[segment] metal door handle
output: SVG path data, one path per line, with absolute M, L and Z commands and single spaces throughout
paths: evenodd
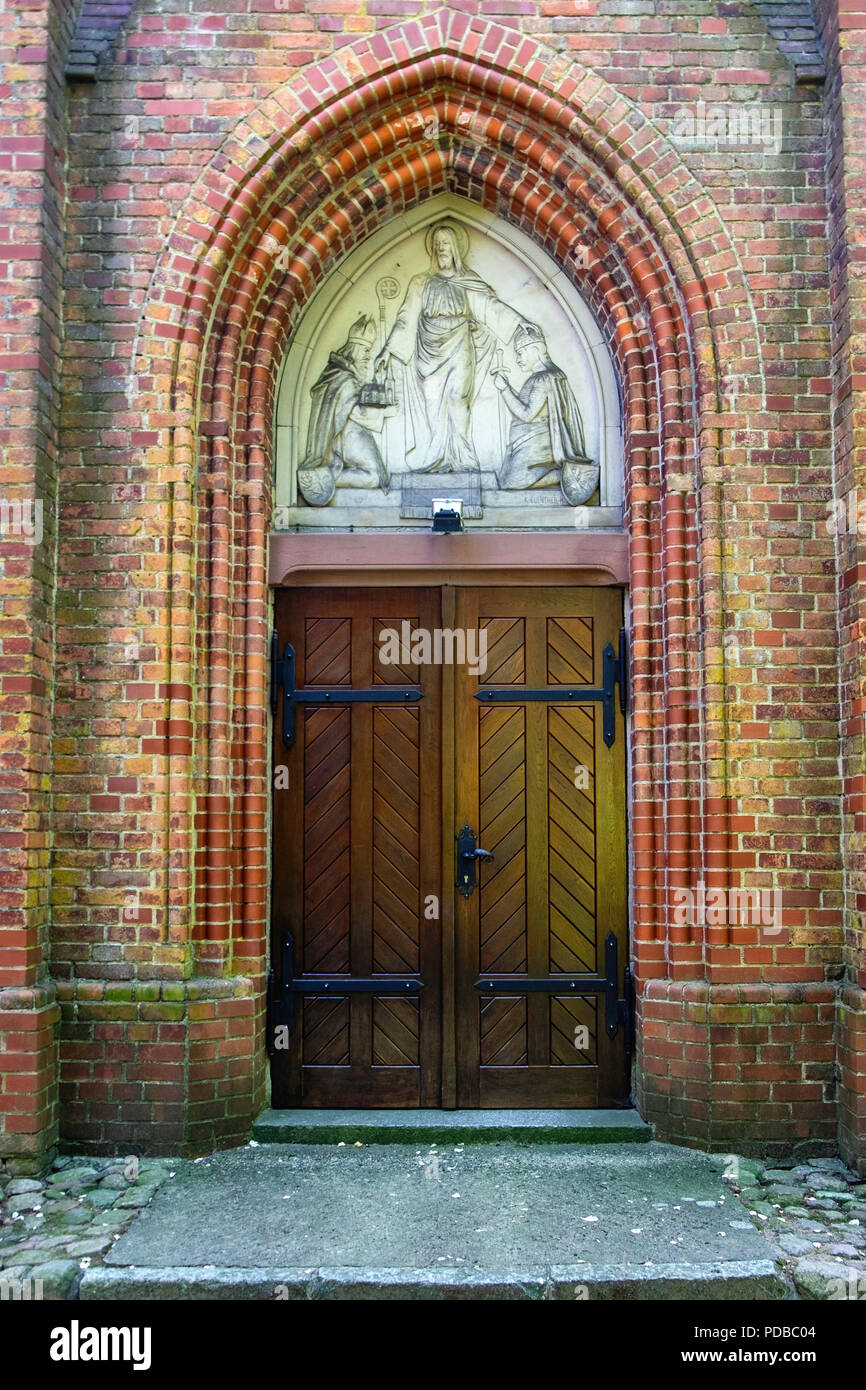
M 459 892 L 465 897 L 469 897 L 477 884 L 476 864 L 479 860 L 488 862 L 494 859 L 493 853 L 476 845 L 476 833 L 467 823 L 457 834 L 457 874 L 456 885 Z

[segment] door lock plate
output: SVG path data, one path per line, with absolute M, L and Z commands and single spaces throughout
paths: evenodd
M 456 886 L 461 895 L 468 898 L 477 885 L 477 871 L 476 867 L 478 860 L 492 861 L 494 857 L 492 853 L 477 846 L 476 833 L 467 823 L 457 834 L 457 869 Z

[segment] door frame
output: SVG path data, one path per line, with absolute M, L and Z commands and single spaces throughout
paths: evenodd
M 566 532 L 464 533 L 452 536 L 417 531 L 398 534 L 271 533 L 269 557 L 270 627 L 273 621 L 274 591 L 316 587 L 339 588 L 438 587 L 441 591 L 441 618 L 443 629 L 454 628 L 457 587 L 608 587 L 622 590 L 626 631 L 629 617 L 629 571 L 628 536 L 623 532 Z M 441 1110 L 457 1107 L 455 950 L 456 930 L 454 894 L 441 894 Z M 441 768 L 454 764 L 455 746 L 456 676 L 453 665 L 442 669 L 441 706 L 442 719 Z M 626 910 L 627 964 L 632 964 L 632 890 L 630 822 L 631 796 L 630 715 L 625 713 Z M 453 836 L 442 834 L 442 884 L 456 880 L 456 847 Z M 268 922 L 273 924 L 273 794 L 268 799 Z M 455 820 L 454 778 L 442 776 L 442 825 Z M 386 539 L 390 564 L 385 568 L 382 562 L 382 542 Z M 273 791 L 273 772 L 269 767 L 269 785 Z

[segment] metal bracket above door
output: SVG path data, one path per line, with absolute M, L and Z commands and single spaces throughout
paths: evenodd
M 547 993 L 563 996 L 570 994 L 580 996 L 592 993 L 603 993 L 605 997 L 605 1030 L 609 1038 L 614 1038 L 621 1023 L 630 1031 L 632 1008 L 629 970 L 626 966 L 624 997 L 618 997 L 618 943 L 614 933 L 610 931 L 605 941 L 605 976 L 552 975 L 539 978 L 531 978 L 524 975 L 505 975 L 482 978 L 476 981 L 474 987 L 484 995 L 500 994 L 512 996 L 531 993 Z
M 559 686 L 540 688 L 529 688 L 516 685 L 501 687 L 484 687 L 475 692 L 475 698 L 483 703 L 521 704 L 527 702 L 544 702 L 558 704 L 598 701 L 603 703 L 603 737 L 608 748 L 615 742 L 615 687 L 619 686 L 619 707 L 624 716 L 627 708 L 627 641 L 625 630 L 620 629 L 618 655 L 611 643 L 607 643 L 603 650 L 603 684 L 600 689 L 581 686 Z
M 295 707 L 300 704 L 323 705 L 345 705 L 362 702 L 379 704 L 394 703 L 404 704 L 417 703 L 423 696 L 423 691 L 417 687 L 404 687 L 385 684 L 369 689 L 335 686 L 308 687 L 297 689 L 295 685 L 295 652 L 291 643 L 287 643 L 282 659 L 279 658 L 279 640 L 277 631 L 273 630 L 271 640 L 271 713 L 276 718 L 279 688 L 283 689 L 282 737 L 285 747 L 292 747 L 295 737 Z

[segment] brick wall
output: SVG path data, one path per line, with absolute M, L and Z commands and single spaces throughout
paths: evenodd
M 669 1139 L 705 1149 L 755 1155 L 804 1156 L 835 1152 L 837 1144 L 836 1059 L 833 1031 L 837 1000 L 833 984 L 716 985 L 699 982 L 652 981 L 641 1003 L 643 1048 L 640 1100 L 645 1115 Z
M 0 887 L 0 1151 L 38 1161 L 57 1139 L 55 1004 L 46 962 L 50 909 L 50 822 L 51 722 L 59 430 L 65 149 L 63 54 L 73 24 L 71 3 L 12 3 L 6 0 L 0 7 L 0 352 L 0 493 L 6 509 L 0 522 Z
M 135 1153 L 200 1152 L 235 1142 L 247 1132 L 250 1116 L 264 1101 L 256 1091 L 257 1065 L 264 1023 L 245 981 L 227 980 L 216 986 L 210 981 L 116 984 L 88 981 L 59 986 L 63 1041 L 63 1073 L 60 1091 L 63 1138 L 67 1147 L 110 1154 L 122 1146 Z
M 639 1103 L 664 1135 L 715 1148 L 833 1142 L 840 1114 L 846 1154 L 864 1153 L 863 938 L 859 848 L 862 756 L 856 554 L 827 527 L 827 502 L 856 466 L 856 279 L 850 267 L 859 138 L 857 72 L 842 67 L 833 13 L 810 32 L 800 6 L 600 0 L 469 0 L 446 9 L 412 0 L 160 0 L 139 0 L 98 59 L 94 81 L 59 82 L 72 16 L 63 5 L 15 11 L 21 51 L 56 45 L 57 63 L 9 64 L 61 157 L 43 170 L 24 166 L 5 213 L 16 228 L 39 206 L 43 260 L 12 265 L 24 299 L 4 316 L 32 344 L 17 369 L 33 384 L 33 445 L 25 419 L 4 415 L 4 459 L 59 500 L 55 592 L 53 540 L 15 556 L 4 539 L 3 768 L 17 801 L 0 950 L 11 988 L 44 988 L 40 1010 L 53 1009 L 45 946 L 62 1008 L 63 1134 L 80 1145 L 198 1146 L 240 1138 L 265 1092 L 260 1020 L 267 920 L 266 578 L 274 371 L 292 328 L 320 277 L 392 211 L 447 187 L 476 199 L 536 237 L 581 284 L 619 366 L 628 432 L 627 516 L 632 539 L 634 948 L 643 1023 L 636 1081 Z M 701 881 L 782 889 L 784 930 L 675 924 L 674 893 Z M 677 117 L 700 102 L 779 113 L 782 149 L 684 148 L 673 139 Z M 840 650 L 846 841 L 840 855 Z M 26 905 L 26 956 L 5 956 L 5 930 L 24 931 Z M 580 276 L 572 253 L 577 239 L 594 246 L 595 263 Z M 436 109 L 440 136 L 426 143 L 414 115 Z M 22 112 L 3 103 L 3 114 L 21 135 Z M 274 268 L 279 245 L 290 250 L 289 272 Z

